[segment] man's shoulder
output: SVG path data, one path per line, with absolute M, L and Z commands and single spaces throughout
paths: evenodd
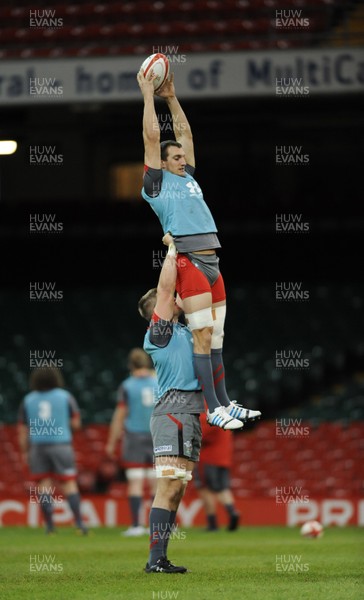
M 131 383 L 133 379 L 132 376 L 128 376 L 121 381 L 119 385 L 119 389 L 127 386 Z
M 50 397 L 59 398 L 63 398 L 67 399 L 70 398 L 71 394 L 69 391 L 63 388 L 53 388 L 53 389 L 49 391 L 49 393 Z

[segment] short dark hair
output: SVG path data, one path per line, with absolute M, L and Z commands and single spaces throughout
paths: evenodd
M 157 288 L 151 288 L 145 295 L 141 297 L 138 303 L 138 310 L 141 316 L 147 320 L 150 321 L 153 314 L 154 308 L 156 304 L 157 292 Z
M 161 150 L 161 158 L 164 162 L 167 158 L 168 153 L 168 149 L 170 146 L 174 146 L 179 148 L 183 147 L 181 146 L 183 145 L 175 140 L 168 140 L 161 142 L 160 146 Z
M 33 370 L 30 376 L 29 383 L 30 389 L 33 391 L 47 391 L 56 388 L 64 388 L 64 380 L 63 376 L 61 372 L 58 368 L 49 367 L 43 368 L 40 367 Z

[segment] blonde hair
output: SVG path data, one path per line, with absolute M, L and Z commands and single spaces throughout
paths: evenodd
M 157 288 L 151 288 L 145 295 L 141 297 L 138 303 L 138 310 L 140 315 L 144 318 L 149 321 L 151 318 L 156 304 L 157 292 Z

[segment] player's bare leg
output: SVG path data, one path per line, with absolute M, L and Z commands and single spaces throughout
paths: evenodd
M 215 494 L 206 488 L 200 488 L 199 492 L 201 499 L 203 503 L 207 521 L 207 526 L 206 531 L 214 531 L 218 530 L 218 527 L 216 513 L 216 501 Z
M 130 468 L 126 470 L 126 476 L 128 483 L 128 499 L 132 520 L 132 525 L 123 533 L 124 537 L 145 535 L 146 531 L 140 523 L 140 510 L 142 502 L 144 489 L 144 480 L 145 468 Z

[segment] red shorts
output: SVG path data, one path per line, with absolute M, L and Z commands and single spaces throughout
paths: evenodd
M 211 286 L 205 274 L 192 264 L 186 255 L 179 254 L 177 258 L 177 273 L 176 290 L 182 300 L 186 298 L 202 294 L 207 292 L 212 294 L 212 303 L 216 303 L 226 299 L 225 285 L 221 273 L 219 275 L 215 283 Z

